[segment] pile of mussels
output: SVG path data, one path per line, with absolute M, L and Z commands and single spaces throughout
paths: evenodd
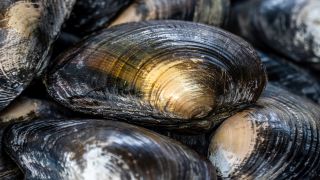
M 0 179 L 50 179 L 54 180 L 115 179 L 257 179 L 320 179 L 320 173 L 320 37 L 320 0 L 0 0 Z

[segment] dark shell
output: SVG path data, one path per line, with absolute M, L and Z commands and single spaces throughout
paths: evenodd
M 5 124 L 1 123 L 0 126 L 0 179 L 3 180 L 15 180 L 22 179 L 23 175 L 19 168 L 3 150 L 2 143 L 2 138 L 4 130 L 7 126 L 7 124 Z
M 315 68 L 320 68 L 320 28 L 319 24 L 320 10 L 320 1 L 316 0 L 250 0 L 243 3 L 238 3 L 232 10 L 232 29 L 248 39 L 255 41 L 259 41 L 276 51 L 283 54 L 292 59 L 298 62 L 304 62 Z
M 145 129 L 127 124 L 113 121 L 99 120 L 91 120 L 49 120 L 35 121 L 31 123 L 22 123 L 11 126 L 6 133 L 4 138 L 6 150 L 24 172 L 26 179 L 136 179 L 161 179 L 165 180 L 170 179 L 215 179 L 215 171 L 212 165 L 193 151 L 175 141 Z
M 264 88 L 266 81 L 266 74 L 261 62 L 253 49 L 246 42 L 231 34 L 216 28 L 196 23 L 177 21 L 150 21 L 152 22 L 132 23 L 126 24 L 107 29 L 92 37 L 66 52 L 52 71 L 48 74 L 47 81 L 48 92 L 53 98 L 62 104 L 74 110 L 104 117 L 113 117 L 118 119 L 149 126 L 161 126 L 169 128 L 194 129 L 208 129 L 217 124 L 224 118 L 229 116 L 233 112 L 246 105 L 255 102 Z
M 165 131 L 161 130 L 163 131 L 155 131 L 161 134 L 176 140 L 180 142 L 185 145 L 194 150 L 198 153 L 203 156 L 207 156 L 209 144 L 210 142 L 210 137 L 211 133 L 210 132 L 201 134 L 189 134 L 181 133 L 173 131 Z
M 181 20 L 185 20 L 190 21 L 199 22 L 211 25 L 220 26 L 225 22 L 228 16 L 229 12 L 229 0 L 135 0 L 131 5 L 122 12 L 112 21 L 111 25 L 148 20 L 164 20 L 168 19 Z
M 222 124 L 215 133 L 210 144 L 209 155 L 210 159 L 216 167 L 219 173 L 223 178 L 242 179 L 320 179 L 320 153 L 319 149 L 320 141 L 320 107 L 304 98 L 294 95 L 287 91 L 279 89 L 274 86 L 269 86 L 266 91 L 253 107 L 247 109 L 231 117 Z
M 75 5 L 73 9 L 69 20 L 67 21 L 65 30 L 82 36 L 88 34 L 106 26 L 120 13 L 122 9 L 129 5 L 132 0 L 77 0 Z
M 22 92 L 34 77 L 42 71 L 46 64 L 47 56 L 49 54 L 50 46 L 57 36 L 60 30 L 62 24 L 69 13 L 75 0 L 36 0 L 31 2 L 28 0 L 7 0 L 5 1 L 1 0 L 0 3 L 0 110 L 6 106 L 16 97 Z
M 74 117 L 77 115 L 76 114 L 60 105 L 54 102 L 49 101 L 47 100 L 43 100 L 31 98 L 21 97 L 22 98 L 17 98 L 14 102 L 0 113 L 0 123 L 10 123 L 24 121 L 39 119 L 52 118 L 59 118 Z
M 266 67 L 268 76 L 268 80 L 274 84 L 274 85 L 279 86 L 297 95 L 306 97 L 310 99 L 319 104 L 320 104 L 320 82 L 313 74 L 302 68 L 292 63 L 287 60 L 275 55 L 272 55 L 261 52 L 258 52 L 259 56 L 263 63 Z

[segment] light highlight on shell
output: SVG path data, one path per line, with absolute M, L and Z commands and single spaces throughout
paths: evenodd
M 50 94 L 59 102 L 75 110 L 104 117 L 111 117 L 145 125 L 156 125 L 174 128 L 195 128 L 208 129 L 219 123 L 222 118 L 229 115 L 234 111 L 243 106 L 255 102 L 263 89 L 266 82 L 265 70 L 255 52 L 246 42 L 235 36 L 217 28 L 194 23 L 177 21 L 150 21 L 152 22 L 130 23 L 107 29 L 83 42 L 61 56 L 59 62 L 47 76 L 47 87 Z
M 175 141 L 145 129 L 124 123 L 102 120 L 42 120 L 29 123 L 22 123 L 11 126 L 6 133 L 5 140 L 6 150 L 17 163 L 24 172 L 26 179 L 95 179 L 99 180 L 112 179 L 161 179 L 165 180 L 170 179 L 216 179 L 215 171 L 212 165 L 190 149 Z
M 49 53 L 51 45 L 59 33 L 61 25 L 70 12 L 73 4 L 75 0 L 39 0 L 33 1 L 21 0 L 19 1 L 13 0 L 0 1 L 0 75 L 0 111 L 4 108 L 26 88 L 34 77 L 40 74 L 47 63 L 47 57 Z
M 254 106 L 234 115 L 223 123 L 214 134 L 209 149 L 209 158 L 216 167 L 220 176 L 224 178 L 247 179 L 318 179 L 320 176 L 320 153 L 319 149 L 320 137 L 320 107 L 310 101 L 270 85 L 267 90 Z

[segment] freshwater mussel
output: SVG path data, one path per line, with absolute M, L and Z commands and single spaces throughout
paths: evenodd
M 225 121 L 214 134 L 209 149 L 209 157 L 218 170 L 220 176 L 224 178 L 239 179 L 320 179 L 320 153 L 319 149 L 320 141 L 320 107 L 308 100 L 298 96 L 294 95 L 289 92 L 270 85 L 254 106 L 236 114 Z
M 36 0 L 32 1 L 26 0 L 1 0 L 0 3 L 0 111 L 5 107 L 23 91 L 35 76 L 40 74 L 46 65 L 51 45 L 57 36 L 60 30 L 62 24 L 70 12 L 75 0 Z
M 115 26 L 105 30 L 89 38 L 63 54 L 47 76 L 46 81 L 48 93 L 57 101 L 73 110 L 103 117 L 112 117 L 141 125 L 163 127 L 178 129 L 209 129 L 218 124 L 224 118 L 248 104 L 255 102 L 264 88 L 266 81 L 266 75 L 265 70 L 255 51 L 248 43 L 233 35 L 217 28 L 191 22 L 173 21 L 150 21 L 148 22 L 131 23 Z
M 262 44 L 267 46 L 275 51 L 280 53 L 288 57 L 297 62 L 308 64 L 311 68 L 320 69 L 320 27 L 319 23 L 320 11 L 320 1 L 316 0 L 248 0 L 236 4 L 232 9 L 231 22 L 231 30 L 243 36 L 257 44 Z
M 88 119 L 86 120 L 43 120 L 12 125 L 5 133 L 5 138 L 4 138 L 6 150 L 24 172 L 26 179 L 99 179 L 103 180 L 108 179 L 161 179 L 165 180 L 170 179 L 216 179 L 215 170 L 209 161 L 201 158 L 198 154 L 179 143 L 151 131 L 135 126 L 119 122 L 103 120 L 96 120 Z

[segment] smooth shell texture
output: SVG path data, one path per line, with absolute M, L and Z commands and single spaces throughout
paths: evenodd
M 170 179 L 215 179 L 215 171 L 212 165 L 207 161 L 203 159 L 193 151 L 175 141 L 145 129 L 127 124 L 113 121 L 99 120 L 47 120 L 37 121 L 30 123 L 22 123 L 11 126 L 6 133 L 5 138 L 5 145 L 8 152 L 24 171 L 26 179 L 94 179 L 98 180 L 113 179 L 161 179 L 165 180 Z
M 225 22 L 228 16 L 230 3 L 229 0 L 135 0 L 131 5 L 122 12 L 112 21 L 111 25 L 148 20 L 163 20 L 167 19 L 184 20 L 190 21 L 199 22 L 211 25 L 220 26 Z
M 320 10 L 320 0 L 249 0 L 249 1 L 237 4 L 232 11 L 232 23 L 234 32 L 238 32 L 243 36 L 254 41 L 259 41 L 279 52 L 289 57 L 298 62 L 303 62 L 308 63 L 316 68 L 320 68 Z
M 320 153 L 319 149 L 320 141 L 320 107 L 312 102 L 283 90 L 279 89 L 274 86 L 269 86 L 266 91 L 253 107 L 247 109 L 227 119 L 218 129 L 212 138 L 209 150 L 209 158 L 216 167 L 219 173 L 223 178 L 240 179 L 320 179 Z
M 220 122 L 221 118 L 229 115 L 235 110 L 250 103 L 255 102 L 264 88 L 266 81 L 265 70 L 255 52 L 246 42 L 235 36 L 219 29 L 204 25 L 189 22 L 175 21 L 150 21 L 152 22 L 132 23 L 126 24 L 107 29 L 85 41 L 62 55 L 60 61 L 48 75 L 47 80 L 47 86 L 49 94 L 62 104 L 74 110 L 105 117 L 111 117 L 145 125 L 162 126 L 177 128 L 196 128 L 207 129 Z
M 73 9 L 69 20 L 67 21 L 65 30 L 68 32 L 71 32 L 81 36 L 85 35 L 98 30 L 109 24 L 113 19 L 117 17 L 119 13 L 130 4 L 132 0 L 77 0 L 75 5 Z
M 36 0 L 31 2 L 26 0 L 22 0 L 18 1 L 14 0 L 1 0 L 0 5 L 0 110 L 6 106 L 16 97 L 21 93 L 35 76 L 40 73 L 45 66 L 50 47 L 53 41 L 57 36 L 60 30 L 62 24 L 69 13 L 75 0 Z
M 285 59 L 275 55 L 263 53 L 264 52 L 258 52 L 260 58 L 267 69 L 268 79 L 271 82 L 275 85 L 279 86 L 297 95 L 306 97 L 315 102 L 320 104 L 320 82 L 313 74 L 302 68 L 296 65 Z

